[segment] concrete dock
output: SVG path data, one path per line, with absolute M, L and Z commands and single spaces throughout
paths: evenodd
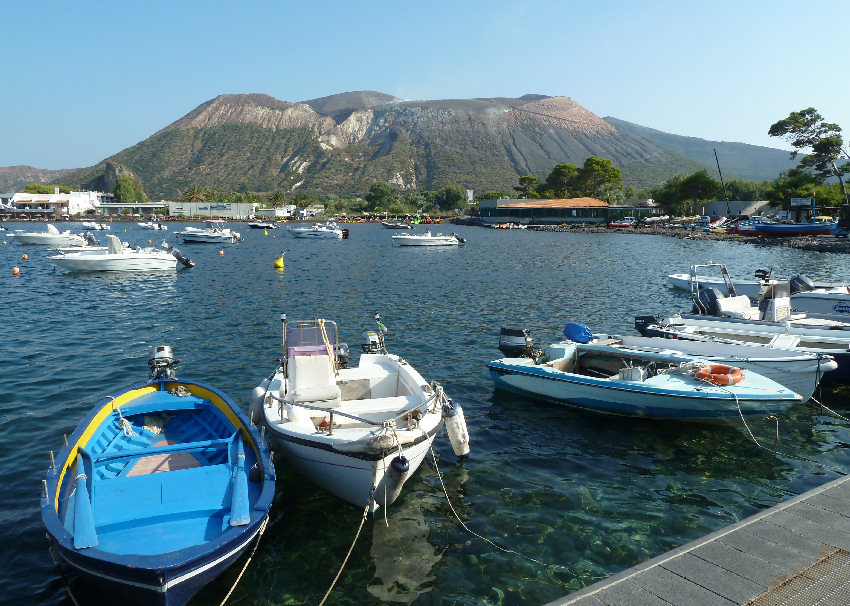
M 826 606 L 850 604 L 850 475 L 821 486 L 690 543 L 619 573 L 551 603 L 546 606 L 729 606 L 736 605 L 759 606 Z

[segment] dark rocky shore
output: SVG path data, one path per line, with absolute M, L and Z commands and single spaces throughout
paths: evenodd
M 678 228 L 652 227 L 620 228 L 613 229 L 602 226 L 561 226 L 535 226 L 531 228 L 542 231 L 572 232 L 579 233 L 619 233 L 656 235 L 693 240 L 719 240 L 741 242 L 757 246 L 777 246 L 822 252 L 843 253 L 850 253 L 850 240 L 826 235 L 799 237 L 776 237 L 764 238 L 712 231 L 708 232 Z

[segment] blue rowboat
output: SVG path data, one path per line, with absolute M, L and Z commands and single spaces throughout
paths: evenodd
M 569 340 L 552 344 L 541 351 L 533 349 L 528 336 L 517 329 L 503 329 L 503 339 L 529 339 L 517 346 L 500 346 L 503 352 L 519 356 L 493 360 L 487 365 L 497 388 L 540 399 L 598 412 L 646 418 L 709 420 L 772 415 L 803 400 L 800 395 L 753 371 L 719 365 L 707 360 L 671 351 L 639 351 L 625 347 L 615 339 L 580 343 Z
M 773 237 L 791 237 L 815 235 L 834 235 L 838 225 L 838 219 L 831 219 L 827 220 L 800 223 L 754 223 L 753 228 L 756 236 Z
M 197 591 L 221 573 L 258 540 L 266 526 L 275 488 L 275 474 L 266 446 L 257 430 L 227 395 L 211 386 L 175 379 L 170 348 L 160 346 L 151 360 L 151 379 L 118 390 L 103 398 L 76 428 L 47 472 L 40 507 L 52 550 L 85 577 L 137 604 L 184 605 Z

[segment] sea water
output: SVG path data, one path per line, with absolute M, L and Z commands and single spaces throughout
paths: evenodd
M 814 279 L 847 280 L 847 257 L 772 247 L 627 234 L 550 233 L 443 225 L 432 231 L 457 232 L 468 241 L 464 247 L 402 248 L 391 246 L 392 231 L 375 224 L 351 224 L 347 240 L 305 240 L 286 237 L 286 230 L 242 230 L 245 241 L 235 245 L 179 244 L 173 222 L 168 232 L 142 231 L 133 224 L 113 223 L 111 232 L 133 244 L 176 245 L 197 265 L 179 272 L 74 274 L 54 267 L 43 247 L 22 246 L 1 232 L 0 265 L 2 380 L 0 389 L 1 555 L 0 595 L 5 603 L 71 604 L 62 578 L 51 561 L 39 512 L 39 495 L 50 454 L 105 393 L 146 377 L 149 353 L 155 345 L 170 344 L 179 360 L 178 375 L 218 386 L 247 409 L 250 390 L 273 370 L 281 353 L 281 312 L 291 320 L 321 317 L 338 321 L 341 339 L 357 352 L 362 331 L 373 328 L 376 312 L 388 328 L 387 345 L 463 406 L 471 438 L 471 458 L 458 463 L 444 434 L 433 443 L 442 482 L 430 457 L 406 484 L 398 502 L 367 520 L 328 604 L 543 604 L 846 473 L 850 421 L 798 404 L 779 416 L 779 440 L 773 419 L 749 422 L 759 447 L 740 423 L 708 424 L 648 421 L 599 415 L 494 391 L 486 364 L 496 357 L 500 326 L 531 328 L 537 346 L 559 339 L 565 322 L 581 321 L 597 332 L 633 332 L 633 316 L 690 309 L 687 294 L 668 288 L 665 277 L 697 263 L 726 262 L 733 277 L 750 277 L 756 268 L 773 267 L 775 275 L 803 273 Z M 267 531 L 228 604 L 317 604 L 343 563 L 360 523 L 361 511 L 327 494 L 277 460 L 279 486 Z M 196 596 L 193 605 L 218 605 L 236 579 L 244 559 Z M 65 567 L 69 588 L 82 604 L 102 598 Z M 821 393 L 824 405 L 850 417 L 850 398 L 840 389 Z M 274 260 L 286 251 L 284 271 L 274 269 Z M 6 224 L 11 228 L 41 228 L 39 224 Z

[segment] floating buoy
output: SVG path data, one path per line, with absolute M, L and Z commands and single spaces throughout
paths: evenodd
M 274 267 L 277 269 L 284 269 L 284 261 L 285 251 L 279 258 L 274 261 Z
M 148 242 L 149 245 L 152 244 L 152 240 L 149 239 Z
M 469 444 L 469 437 L 462 408 L 458 405 L 454 405 L 450 398 L 445 406 L 443 406 L 443 416 L 445 420 L 445 424 L 451 445 L 456 456 L 463 458 L 467 457 L 470 451 Z
M 396 500 L 400 493 L 404 483 L 408 477 L 410 472 L 410 467 L 408 459 L 403 455 L 399 455 L 392 460 L 389 467 L 386 472 L 383 480 L 384 486 L 384 490 L 380 489 L 376 490 L 376 499 L 384 508 Z
M 266 230 L 264 230 L 264 235 L 266 236 L 268 235 L 268 231 Z
M 12 272 L 13 276 L 18 276 L 20 272 L 20 271 L 19 267 L 15 266 L 14 268 L 13 266 Z
M 22 256 L 23 261 L 24 260 L 28 260 L 28 256 L 25 252 Z
M 218 256 L 223 256 L 224 254 L 223 250 L 220 250 L 218 254 L 220 255 Z
M 4 245 L 8 244 L 7 243 L 5 240 L 1 243 Z

